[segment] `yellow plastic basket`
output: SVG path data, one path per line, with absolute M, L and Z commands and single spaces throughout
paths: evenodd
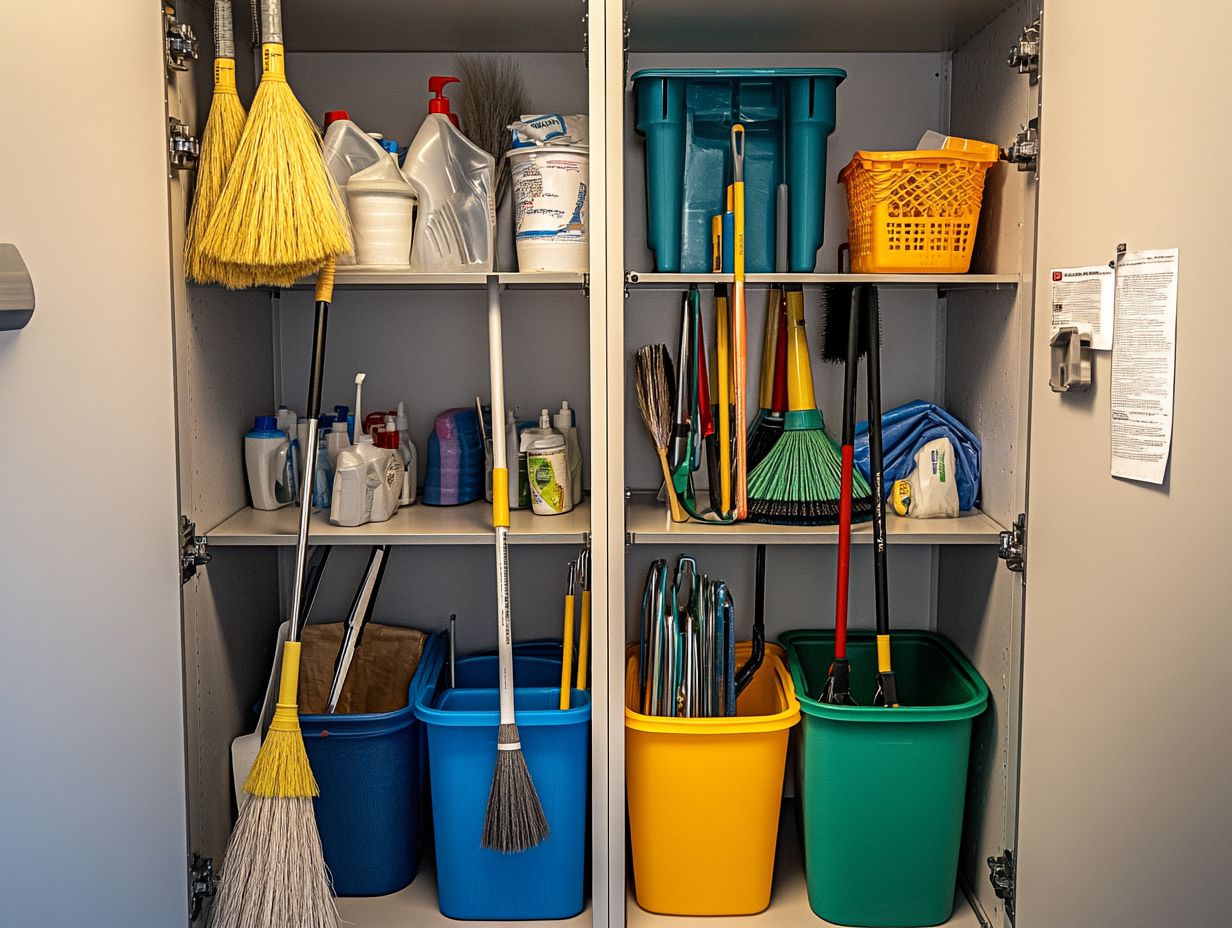
M 944 150 L 882 152 L 858 151 L 839 175 L 848 192 L 851 271 L 857 273 L 964 273 L 969 270 L 987 170 L 1000 158 L 995 144 L 950 137 Z
M 763 663 L 738 701 L 738 716 L 711 718 L 668 718 L 647 716 L 636 710 L 639 680 L 637 646 L 631 646 L 627 655 L 626 700 L 626 776 L 630 835 L 636 901 L 644 910 L 665 915 L 750 915 L 764 910 L 770 902 L 789 731 L 800 719 L 800 706 L 782 648 L 768 642 Z M 745 641 L 736 645 L 737 666 L 748 658 L 752 645 Z

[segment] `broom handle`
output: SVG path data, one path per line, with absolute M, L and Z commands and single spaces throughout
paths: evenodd
M 838 574 L 836 593 L 835 647 L 835 660 L 846 660 L 851 535 L 854 452 L 855 406 L 857 377 L 860 316 L 858 305 L 852 305 L 849 312 L 848 339 L 844 378 L 841 462 L 840 524 L 839 529 Z M 853 290 L 852 303 L 856 303 L 858 288 Z
M 304 468 L 301 483 L 299 521 L 297 534 L 291 599 L 289 614 L 291 618 L 289 640 L 298 642 L 299 630 L 298 618 L 303 598 L 313 486 L 317 453 L 321 390 L 325 356 L 328 312 L 333 292 L 335 261 L 331 258 L 317 274 L 316 301 L 307 413 L 308 420 L 307 446 L 303 451 Z
M 868 332 L 867 390 L 868 398 L 868 434 L 873 505 L 873 543 L 876 602 L 876 632 L 880 636 L 889 634 L 889 617 L 887 587 L 887 547 L 885 497 L 883 483 L 883 441 L 881 425 L 881 401 L 879 344 L 880 338 L 879 311 L 875 287 L 860 287 L 866 307 Z
M 235 59 L 233 16 L 231 0 L 216 0 L 214 8 L 214 15 L 215 59 Z
M 281 0 L 260 0 L 260 38 L 263 45 L 272 44 L 283 45 L 281 5 Z
M 515 725 L 511 607 L 508 542 L 509 510 L 507 458 L 505 444 L 505 411 L 502 320 L 499 277 L 495 274 L 487 276 L 490 380 L 493 446 L 493 522 L 495 533 L 498 619 L 498 646 L 500 713 L 500 725 Z M 520 742 L 497 745 L 502 750 L 521 750 Z
M 743 171 L 745 148 L 745 129 L 740 123 L 732 126 L 731 137 L 733 155 L 734 275 L 731 342 L 733 350 L 736 403 L 734 428 L 736 441 L 736 519 L 746 519 L 748 512 L 747 483 L 747 323 L 745 281 L 745 191 Z

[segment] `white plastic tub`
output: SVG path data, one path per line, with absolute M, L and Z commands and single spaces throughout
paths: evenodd
M 585 272 L 588 268 L 588 202 L 589 198 L 588 153 L 587 149 L 571 146 L 545 146 L 513 150 L 507 154 L 511 163 L 515 238 L 519 269 L 524 272 L 547 271 Z

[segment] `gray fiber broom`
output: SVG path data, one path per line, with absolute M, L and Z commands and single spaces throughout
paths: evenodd
M 517 853 L 538 845 L 548 837 L 549 827 L 523 754 L 518 727 L 516 723 L 508 535 L 509 520 L 508 474 L 506 462 L 502 328 L 499 282 L 494 274 L 488 277 L 489 360 L 491 384 L 493 457 L 493 518 L 496 554 L 500 720 L 497 742 L 497 755 L 483 829 L 482 847 L 505 853 Z

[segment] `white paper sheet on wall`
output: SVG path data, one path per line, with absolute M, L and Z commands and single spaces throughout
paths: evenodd
M 1113 476 L 1162 485 L 1170 455 L 1175 369 L 1175 346 L 1179 249 L 1162 250 L 1125 253 L 1117 262 L 1113 338 L 1111 416 L 1111 472 Z
M 1055 336 L 1060 326 L 1078 326 L 1078 331 L 1092 335 L 1092 350 L 1110 350 L 1112 346 L 1114 319 L 1114 293 L 1115 273 L 1112 267 L 1104 265 L 1053 269 L 1051 273 L 1051 336 Z

